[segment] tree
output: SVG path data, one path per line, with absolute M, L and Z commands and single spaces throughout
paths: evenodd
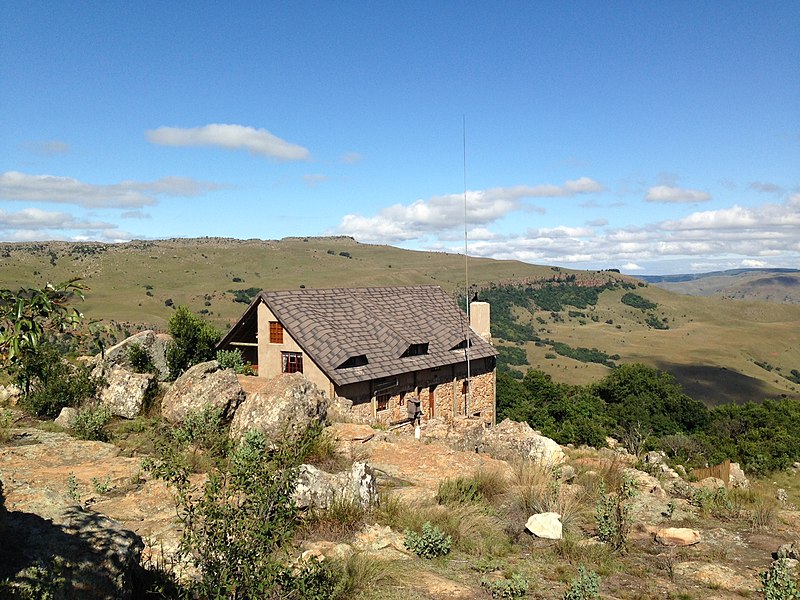
M 174 380 L 191 366 L 215 358 L 215 347 L 221 336 L 219 332 L 210 325 L 194 314 L 185 306 L 179 306 L 168 322 L 168 330 L 174 340 L 168 346 L 166 356 L 170 377 Z
M 74 278 L 57 285 L 47 283 L 44 288 L 23 288 L 15 292 L 8 289 L 0 289 L 0 365 L 16 375 L 25 363 L 29 361 L 45 343 L 68 331 L 78 329 L 83 318 L 82 313 L 75 308 L 68 305 L 77 298 L 83 299 L 86 287 L 80 283 L 80 278 Z M 23 373 L 21 382 L 26 395 L 29 391 L 30 381 Z

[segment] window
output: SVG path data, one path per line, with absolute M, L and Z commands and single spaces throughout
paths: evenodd
M 390 398 L 390 394 L 382 394 L 376 396 L 376 411 L 383 411 L 388 409 L 389 402 Z
M 275 344 L 283 344 L 283 328 L 280 322 L 274 321 L 270 321 L 269 326 L 270 343 Z
M 368 360 L 366 355 L 356 355 L 349 358 L 336 368 L 339 369 L 351 368 L 368 365 Z
M 292 352 L 282 352 L 282 373 L 288 373 L 303 372 L 303 368 L 302 353 Z

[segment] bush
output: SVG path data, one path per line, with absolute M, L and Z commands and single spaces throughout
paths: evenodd
M 442 531 L 437 527 L 432 526 L 431 521 L 426 521 L 422 526 L 421 535 L 408 529 L 404 533 L 404 542 L 407 548 L 416 554 L 421 557 L 430 559 L 441 556 L 447 555 L 450 551 L 452 544 L 452 537 L 444 535 Z
M 140 344 L 134 343 L 129 346 L 128 353 L 128 360 L 134 373 L 157 373 L 157 369 L 154 364 L 150 355 Z
M 235 349 L 231 350 L 218 350 L 216 354 L 216 359 L 222 369 L 233 368 L 236 374 L 253 375 L 253 370 L 249 362 L 245 361 L 240 349 Z
M 513 573 L 510 578 L 506 578 L 491 580 L 485 577 L 481 579 L 481 586 L 491 593 L 492 598 L 520 598 L 526 595 L 529 585 L 527 579 L 518 573 Z
M 276 448 L 270 448 L 261 432 L 248 432 L 239 446 L 230 452 L 222 466 L 212 471 L 202 489 L 195 488 L 190 482 L 188 469 L 166 446 L 160 460 L 145 460 L 144 467 L 157 477 L 164 479 L 174 489 L 178 515 L 183 527 L 178 556 L 180 560 L 197 570 L 197 577 L 188 583 L 187 597 L 212 598 L 326 598 L 334 596 L 335 572 L 326 566 L 309 562 L 294 566 L 285 565 L 285 553 L 299 523 L 299 511 L 292 499 L 297 480 L 298 469 L 320 432 L 319 428 L 309 428 L 298 438 L 285 436 Z
M 600 579 L 598 575 L 592 571 L 587 572 L 583 566 L 581 566 L 577 577 L 571 581 L 570 585 L 562 600 L 592 600 L 599 599 Z
M 167 348 L 166 357 L 170 378 L 175 379 L 190 367 L 196 364 L 213 359 L 215 355 L 215 346 L 221 337 L 218 331 L 195 315 L 185 306 L 180 306 L 168 321 L 168 330 L 173 339 Z
M 764 594 L 765 600 L 800 600 L 800 591 L 790 569 L 787 559 L 783 558 L 779 558 L 772 563 L 767 571 L 761 573 L 759 576 L 762 586 L 760 591 Z
M 99 441 L 109 441 L 109 436 L 106 427 L 110 421 L 112 416 L 110 411 L 106 406 L 96 407 L 88 406 L 82 409 L 71 419 L 70 426 L 73 432 L 79 439 Z
M 600 540 L 616 550 L 623 550 L 627 543 L 627 539 L 631 526 L 631 510 L 628 500 L 634 497 L 636 493 L 634 480 L 626 477 L 620 483 L 615 493 L 607 494 L 605 481 L 601 481 L 599 485 L 599 498 L 596 505 L 595 518 L 598 529 L 598 536 Z
M 21 361 L 16 376 L 21 388 L 27 391 L 20 403 L 23 408 L 36 416 L 48 418 L 56 418 L 63 407 L 76 406 L 95 396 L 103 382 L 103 378 L 93 377 L 86 366 L 73 366 L 63 360 L 56 348 L 48 344 L 41 344 L 36 351 L 25 354 Z

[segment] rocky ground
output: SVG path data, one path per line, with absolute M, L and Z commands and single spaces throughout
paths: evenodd
M 674 477 L 655 478 L 641 471 L 633 471 L 639 492 L 633 502 L 634 523 L 627 554 L 597 548 L 591 508 L 584 506 L 565 527 L 567 540 L 549 540 L 522 533 L 510 550 L 499 557 L 454 553 L 446 560 L 428 561 L 416 557 L 403 548 L 401 532 L 368 522 L 362 530 L 322 540 L 318 534 L 303 546 L 309 553 L 325 555 L 354 551 L 371 552 L 377 560 L 402 562 L 407 576 L 374 598 L 490 598 L 479 582 L 482 576 L 513 571 L 523 573 L 532 583 L 527 597 L 560 598 L 581 563 L 602 575 L 602 598 L 701 598 L 711 600 L 760 597 L 758 574 L 768 567 L 778 546 L 800 539 L 800 514 L 790 505 L 769 504 L 776 508 L 765 529 L 751 527 L 751 504 L 718 518 L 689 503 L 678 491 Z M 179 536 L 172 494 L 162 483 L 148 478 L 141 469 L 141 456 L 129 456 L 114 444 L 77 440 L 64 432 L 48 431 L 35 427 L 11 428 L 9 441 L 0 446 L 0 472 L 7 513 L 0 579 L 40 564 L 44 557 L 52 564 L 69 564 L 67 598 L 137 597 L 135 583 L 136 563 L 168 565 Z M 342 458 L 367 462 L 378 475 L 378 491 L 394 493 L 410 507 L 431 504 L 441 482 L 485 470 L 514 477 L 514 464 L 482 453 L 455 449 L 457 435 L 428 435 L 425 426 L 419 441 L 409 432 L 388 432 L 360 424 L 339 423 L 329 428 Z M 561 489 L 576 497 L 586 491 L 587 477 L 610 465 L 630 469 L 635 459 L 612 451 L 566 450 L 563 471 L 572 473 Z M 667 526 L 695 532 L 686 539 L 667 541 L 662 530 Z

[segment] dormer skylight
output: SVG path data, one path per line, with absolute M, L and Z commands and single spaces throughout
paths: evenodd
M 350 357 L 337 367 L 337 369 L 344 369 L 358 367 L 367 365 L 369 361 L 365 353 L 360 355 L 355 355 Z
M 411 344 L 405 352 L 401 356 L 401 358 L 424 355 L 428 354 L 428 348 L 429 344 L 427 343 L 419 343 Z
M 472 348 L 472 344 L 471 340 L 464 339 L 455 346 L 451 348 L 451 351 L 460 350 L 466 349 L 468 346 Z

